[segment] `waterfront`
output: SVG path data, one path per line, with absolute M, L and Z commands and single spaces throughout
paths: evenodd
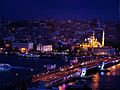
M 33 73 L 37 72 L 36 73 L 40 72 L 39 73 L 41 72 L 42 73 L 47 71 L 46 67 L 43 65 L 47 65 L 52 64 L 50 65 L 56 64 L 56 68 L 59 68 L 61 66 L 70 64 L 69 59 L 67 62 L 65 59 L 59 58 L 60 59 L 56 58 L 28 58 L 20 57 L 13 55 L 0 55 L 0 63 L 4 63 L 9 64 L 12 66 L 19 67 L 31 68 L 32 69 L 33 67 L 33 70 L 34 68 Z
M 56 64 L 57 68 L 61 66 L 66 65 L 70 63 L 68 59 L 67 63 L 66 60 L 62 59 L 61 60 L 59 59 L 52 59 L 44 58 L 40 59 L 42 58 L 37 59 L 31 58 L 27 59 L 29 58 L 25 58 L 17 57 L 12 55 L 8 56 L 10 55 L 2 55 L 0 56 L 1 58 L 0 63 L 7 63 L 13 66 L 18 67 L 32 68 L 33 70 L 33 71 L 26 69 L 21 68 L 19 69 L 12 69 L 9 71 L 1 71 L 0 74 L 0 78 L 1 82 L 0 83 L 3 87 L 5 84 L 9 84 L 12 81 L 19 80 L 22 78 L 20 77 L 29 76 L 36 73 L 42 73 L 46 71 L 46 67 L 45 69 L 44 64 L 46 65 L 47 64 Z M 91 90 L 100 90 L 104 88 L 108 88 L 118 90 L 120 90 L 119 86 L 120 80 L 120 64 L 119 64 L 112 66 L 108 68 L 106 68 L 110 70 L 110 72 L 102 73 L 97 73 L 90 75 L 94 77 L 92 80 L 86 80 L 87 84 L 93 89 Z M 59 86 L 59 90 L 66 90 L 62 87 L 65 87 L 65 84 L 61 85 L 63 86 Z M 78 81 L 73 81 L 75 82 L 70 82 L 67 84 L 74 84 Z M 52 62 L 51 61 L 51 60 L 55 62 L 54 63 Z
M 119 87 L 120 79 L 120 63 L 118 64 L 117 64 L 106 69 L 110 70 L 110 72 L 105 72 L 97 73 L 90 75 L 94 77 L 92 80 L 86 80 L 88 86 L 92 88 L 92 90 L 107 90 L 105 89 L 110 90 L 120 90 L 120 85 Z M 59 90 L 65 90 L 65 87 L 67 84 L 62 84 L 64 85 L 59 86 Z M 69 82 L 68 84 L 71 85 L 75 84 L 77 81 L 73 81 L 75 82 Z
M 58 67 L 69 64 L 69 61 L 67 61 L 63 59 L 59 59 L 53 58 L 55 59 L 51 58 L 53 59 L 49 58 L 27 58 L 19 57 L 15 55 L 2 55 L 4 54 L 0 55 L 0 63 L 3 64 L 8 64 L 16 68 L 11 68 L 11 69 L 7 71 L 5 70 L 6 71 L 1 70 L 0 73 L 0 87 L 5 87 L 5 86 L 10 84 L 8 83 L 14 82 L 18 80 L 20 80 L 27 76 L 28 77 L 30 77 L 35 74 L 39 73 L 39 74 L 44 72 L 48 72 L 47 71 L 46 67 L 43 66 L 49 64 L 53 65 L 51 64 L 56 64 L 56 68 L 60 68 Z

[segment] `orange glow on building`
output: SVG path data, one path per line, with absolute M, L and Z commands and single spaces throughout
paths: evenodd
M 27 52 L 27 49 L 25 48 L 20 48 L 20 51 L 23 53 Z

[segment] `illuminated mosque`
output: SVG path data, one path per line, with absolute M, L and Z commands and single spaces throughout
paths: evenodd
M 115 49 L 111 47 L 107 46 L 104 46 L 105 40 L 105 33 L 103 29 L 102 36 L 102 45 L 97 39 L 96 37 L 95 39 L 95 35 L 93 30 L 93 35 L 86 39 L 85 40 L 81 45 L 80 43 L 80 49 L 81 47 L 84 52 L 91 52 L 95 55 L 110 55 L 115 54 Z
M 85 47 L 90 48 L 104 47 L 104 34 L 105 34 L 103 29 L 102 43 L 102 46 L 101 43 L 96 39 L 98 38 L 95 38 L 94 32 L 93 30 L 93 35 L 86 39 L 85 38 L 85 43 L 84 41 L 81 45 L 80 43 L 80 47 L 87 48 Z

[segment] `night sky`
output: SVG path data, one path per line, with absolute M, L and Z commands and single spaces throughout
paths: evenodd
M 0 17 L 7 18 L 33 18 L 31 17 L 40 18 L 44 18 L 67 19 L 85 19 L 100 18 L 108 20 L 118 20 L 119 18 L 119 0 L 0 0 Z

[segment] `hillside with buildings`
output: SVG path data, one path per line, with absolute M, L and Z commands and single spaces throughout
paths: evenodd
M 82 21 L 80 20 L 60 20 L 62 19 L 56 20 L 49 19 L 47 20 L 41 20 L 37 19 L 27 20 L 20 20 L 0 19 L 0 35 L 1 45 L 0 47 L 16 49 L 20 46 L 19 45 L 14 43 L 31 43 L 32 46 L 27 45 L 24 46 L 26 47 L 28 46 L 29 48 L 28 50 L 32 49 L 35 50 L 41 50 L 37 48 L 39 44 L 40 45 L 47 45 L 51 48 L 49 45 L 53 45 L 51 50 L 56 50 L 60 51 L 62 50 L 66 50 L 70 48 L 75 45 L 82 45 L 88 38 L 90 42 L 90 38 L 97 40 L 98 43 L 96 43 L 98 47 L 102 46 L 104 42 L 105 47 L 106 46 L 111 46 L 115 48 L 119 48 L 120 50 L 120 25 L 118 24 L 120 23 L 103 21 L 99 19 L 87 20 Z M 104 41 L 103 38 L 103 30 L 104 32 Z M 94 35 L 93 34 L 93 31 L 95 38 L 90 36 Z M 18 46 L 15 46 L 16 45 Z

